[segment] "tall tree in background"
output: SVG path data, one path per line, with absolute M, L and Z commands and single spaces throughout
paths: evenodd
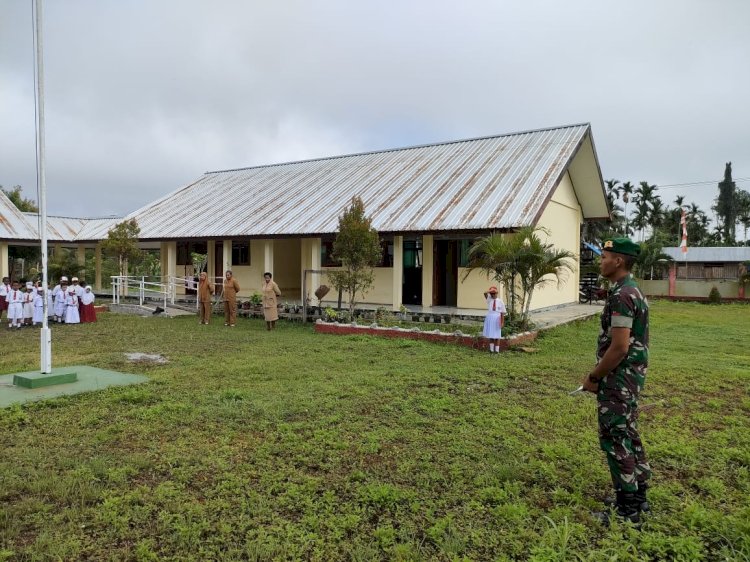
M 745 245 L 750 245 L 748 239 L 748 229 L 750 229 L 750 193 L 744 190 L 738 190 L 737 195 L 737 221 L 743 226 L 743 238 Z
M 352 319 L 358 295 L 364 297 L 365 292 L 373 285 L 374 279 L 373 269 L 378 263 L 382 255 L 378 232 L 372 227 L 371 219 L 366 216 L 364 204 L 359 197 L 353 197 L 350 205 L 339 218 L 338 232 L 333 247 L 333 256 L 341 262 L 341 269 L 329 272 L 328 276 L 336 290 L 348 292 L 349 298 L 349 314 Z
M 123 276 L 128 274 L 127 267 L 130 262 L 136 261 L 140 258 L 142 253 L 138 246 L 138 237 L 140 229 L 135 218 L 118 224 L 109 231 L 107 237 L 102 243 L 102 249 L 105 254 L 118 260 L 119 268 L 119 275 Z
M 722 240 L 725 245 L 733 245 L 735 242 L 735 226 L 737 219 L 737 211 L 736 206 L 737 202 L 736 185 L 732 178 L 731 162 L 727 162 L 725 167 L 724 180 L 718 184 L 719 194 L 715 202 L 714 208 L 719 218 Z
M 0 185 L 0 189 L 14 204 L 20 211 L 38 213 L 39 211 L 37 204 L 33 200 L 22 197 L 22 187 L 17 185 L 13 189 L 7 190 Z

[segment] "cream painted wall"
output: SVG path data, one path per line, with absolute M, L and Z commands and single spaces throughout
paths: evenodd
M 393 302 L 392 281 L 393 269 L 380 267 L 374 269 L 375 280 L 372 288 L 365 294 L 364 298 L 358 296 L 358 303 L 380 305 L 391 307 Z M 338 295 L 327 275 L 322 275 L 322 283 L 331 287 L 331 290 L 323 301 L 324 305 L 333 306 L 337 305 Z M 342 294 L 342 306 L 346 306 L 348 295 Z M 323 268 L 326 270 L 335 270 L 339 268 Z
M 469 273 L 465 281 L 461 282 L 468 269 L 459 267 L 458 272 L 459 286 L 458 284 L 457 305 L 458 308 L 474 309 L 485 309 L 486 302 L 482 294 L 492 285 L 497 286 L 501 297 L 507 306 L 507 295 L 502 285 L 492 280 L 482 272 L 476 270 Z
M 582 214 L 581 209 L 577 202 L 574 190 L 567 172 L 538 221 L 538 226 L 546 228 L 549 232 L 549 236 L 539 233 L 543 240 L 553 243 L 556 248 L 568 250 L 578 256 L 580 251 L 580 226 L 582 222 Z M 575 265 L 576 271 L 572 273 L 567 272 L 564 278 L 564 282 L 559 288 L 555 281 L 545 287 L 536 289 L 532 298 L 531 310 L 549 307 L 578 301 L 579 269 L 578 258 Z
M 301 239 L 278 239 L 273 241 L 274 245 L 274 262 L 273 277 L 282 292 L 281 300 L 295 300 L 299 299 L 301 288 Z

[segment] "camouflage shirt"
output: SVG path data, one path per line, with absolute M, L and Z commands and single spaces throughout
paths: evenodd
M 599 399 L 631 400 L 637 398 L 644 386 L 648 363 L 649 323 L 649 310 L 647 300 L 634 281 L 632 275 L 628 274 L 610 289 L 601 317 L 601 331 L 598 339 L 597 362 L 602 358 L 612 342 L 611 329 L 621 327 L 630 328 L 630 343 L 627 355 L 617 366 L 599 382 Z

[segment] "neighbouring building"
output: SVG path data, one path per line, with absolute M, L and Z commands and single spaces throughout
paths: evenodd
M 712 287 L 716 287 L 724 299 L 745 299 L 745 286 L 738 280 L 746 272 L 750 261 L 750 247 L 690 247 L 687 253 L 682 253 L 679 247 L 663 247 L 663 252 L 675 261 L 669 264 L 667 279 L 642 281 L 642 289 L 649 295 L 669 298 L 702 300 L 707 299 Z
M 336 266 L 331 254 L 339 216 L 354 196 L 359 196 L 382 239 L 382 259 L 375 271 L 375 283 L 362 302 L 396 309 L 402 304 L 484 309 L 482 293 L 490 282 L 483 274 L 466 271 L 468 249 L 473 241 L 494 231 L 509 233 L 526 225 L 545 227 L 554 246 L 579 254 L 580 226 L 584 219 L 606 219 L 609 215 L 602 178 L 589 123 L 473 139 L 287 163 L 208 172 L 187 185 L 124 217 L 138 220 L 142 244 L 160 248 L 163 276 L 190 277 L 195 275 L 191 253 L 207 254 L 208 276 L 220 276 L 231 267 L 246 297 L 260 289 L 263 271 L 272 271 L 285 299 L 297 301 L 313 297 L 314 288 L 327 283 L 325 271 Z M 59 243 L 79 247 L 94 246 L 119 219 L 85 221 L 61 235 Z M 534 293 L 533 310 L 577 301 L 579 280 L 577 272 L 560 287 L 554 284 Z M 8 245 L 19 243 L 19 238 L 0 221 L 0 251 L 7 253 Z M 33 224 L 29 223 L 25 241 L 39 240 Z M 330 292 L 324 304 L 333 303 L 336 296 Z M 309 293 L 302 296 L 303 276 Z M 0 200 L 0 214 L 6 209 Z

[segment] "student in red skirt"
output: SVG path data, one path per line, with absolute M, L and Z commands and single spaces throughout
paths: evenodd
M 80 298 L 80 319 L 81 323 L 95 322 L 97 321 L 94 306 L 95 295 L 91 290 L 84 282 L 82 282 L 83 292 Z

